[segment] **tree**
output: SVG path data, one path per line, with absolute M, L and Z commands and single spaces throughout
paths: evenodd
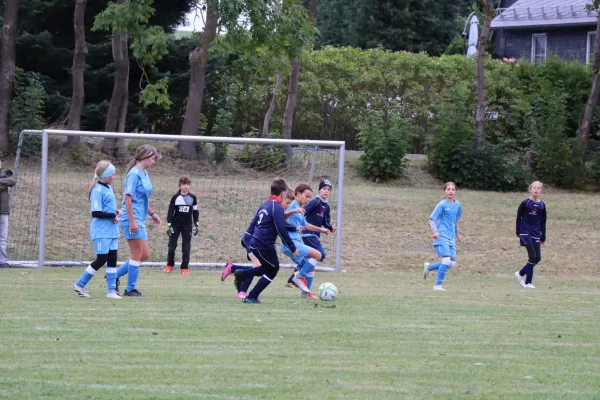
M 167 108 L 171 105 L 167 91 L 168 77 L 154 84 L 149 83 L 145 69 L 154 65 L 157 60 L 167 53 L 166 37 L 161 27 L 149 27 L 148 22 L 155 11 L 152 7 L 153 0 L 116 0 L 115 4 L 111 2 L 106 9 L 96 17 L 93 30 L 106 31 L 112 32 L 112 51 L 115 64 L 115 75 L 112 95 L 106 118 L 105 131 L 110 132 L 124 132 L 125 128 L 129 98 L 129 46 L 142 71 L 142 75 L 140 79 L 140 101 L 145 105 L 155 103 Z M 115 139 L 108 139 L 104 141 L 103 149 L 106 153 L 118 156 L 125 147 Z M 131 44 L 128 43 L 131 36 Z
M 12 89 L 14 81 L 16 38 L 19 4 L 19 0 L 6 0 L 5 4 L 2 37 L 0 52 L 1 63 L 0 66 L 0 153 L 6 154 L 9 150 L 10 107 L 11 103 Z
M 316 25 L 319 30 L 319 45 L 350 46 L 364 49 L 382 47 L 393 51 L 426 52 L 433 56 L 441 55 L 455 36 L 460 30 L 456 23 L 457 16 L 467 16 L 473 0 L 440 1 L 436 0 L 321 0 L 316 21 Z
M 80 130 L 81 124 L 81 117 L 84 101 L 84 82 L 85 60 L 87 52 L 87 48 L 85 40 L 85 14 L 86 0 L 75 0 L 74 22 L 75 42 L 75 49 L 73 58 L 72 73 L 73 90 L 70 111 L 68 117 L 68 122 L 67 129 L 72 130 Z M 73 136 L 68 136 L 68 146 L 72 148 L 76 146 L 79 141 L 79 137 Z
M 494 15 L 494 9 L 493 0 L 480 0 L 484 11 L 484 21 L 478 44 L 477 53 L 476 82 L 477 108 L 475 120 L 475 133 L 473 137 L 472 145 L 474 149 L 479 148 L 484 129 L 484 124 L 486 112 L 485 85 L 484 72 L 485 52 L 487 43 L 489 39 L 491 23 Z
M 206 78 L 206 70 L 208 61 L 209 47 L 216 37 L 219 20 L 219 13 L 217 0 L 207 1 L 206 8 L 206 19 L 202 38 L 200 43 L 189 56 L 189 60 L 191 69 L 191 73 L 188 94 L 188 99 L 185 113 L 183 126 L 181 132 L 182 135 L 198 135 L 198 130 Z M 180 147 L 182 154 L 185 158 L 194 158 L 196 153 L 195 142 L 180 142 Z
M 295 58 L 292 64 L 289 83 L 288 95 L 283 118 L 282 137 L 285 139 L 291 139 L 292 128 L 295 109 L 298 97 L 298 84 L 300 76 L 300 70 L 301 62 L 299 58 Z M 308 10 L 308 19 L 309 23 L 314 24 L 316 14 L 318 5 L 318 0 L 310 0 Z M 290 153 L 290 149 L 287 149 L 289 159 Z M 299 52 L 302 49 L 298 49 Z
M 273 91 L 269 107 L 265 115 L 263 123 L 262 136 L 265 137 L 269 134 L 270 121 L 275 110 L 277 102 L 277 96 L 280 90 L 282 81 L 282 73 L 277 71 L 276 78 L 276 82 L 275 87 Z
M 600 0 L 595 0 L 587 7 L 591 10 L 595 10 L 597 13 L 597 18 L 596 37 L 594 45 L 594 57 L 592 65 L 593 80 L 592 85 L 588 99 L 585 105 L 583 113 L 577 134 L 579 141 L 584 148 L 586 148 L 589 140 L 591 124 L 600 98 L 600 11 Z

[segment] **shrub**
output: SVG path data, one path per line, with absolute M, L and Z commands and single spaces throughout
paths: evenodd
M 405 167 L 405 157 L 408 147 L 407 141 L 409 122 L 400 116 L 394 115 L 389 116 L 387 123 L 381 113 L 377 112 L 370 112 L 366 117 L 359 125 L 359 131 L 358 135 L 360 146 L 364 153 L 360 158 L 360 170 L 367 178 L 376 181 L 393 179 L 401 176 Z
M 240 154 L 239 159 L 241 163 L 247 167 L 261 171 L 265 171 L 280 168 L 285 164 L 286 156 L 285 146 L 281 145 L 257 145 L 245 144 Z M 279 139 L 282 137 L 277 133 L 269 133 L 266 138 L 273 139 Z M 252 131 L 244 135 L 244 137 L 259 137 L 258 131 Z

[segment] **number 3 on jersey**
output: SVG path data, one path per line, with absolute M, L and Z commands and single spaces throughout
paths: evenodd
M 257 224 L 258 225 L 260 225 L 264 216 L 269 214 L 268 213 L 266 210 L 261 210 L 259 213 Z

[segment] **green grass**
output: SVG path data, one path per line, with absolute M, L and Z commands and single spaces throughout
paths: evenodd
M 233 298 L 232 282 L 220 283 L 220 271 L 193 271 L 187 278 L 179 274 L 166 275 L 155 269 L 144 269 L 140 276 L 140 287 L 147 295 L 141 299 L 105 300 L 102 272 L 89 284 L 91 299 L 79 299 L 69 286 L 83 270 L 79 269 L 47 268 L 42 270 L 0 269 L 0 398 L 78 399 L 83 398 L 138 399 L 214 398 L 219 399 L 273 399 L 526 398 L 597 398 L 600 391 L 600 352 L 598 348 L 598 305 L 600 281 L 537 276 L 537 290 L 522 290 L 511 276 L 466 276 L 450 271 L 446 280 L 447 293 L 432 292 L 432 281 L 424 283 L 419 275 L 389 270 L 385 272 L 363 269 L 340 275 L 317 273 L 317 283 L 332 280 L 341 291 L 333 309 L 320 307 L 329 303 L 299 300 L 295 291 L 282 286 L 290 270 L 284 270 L 262 297 L 262 306 L 246 305 Z

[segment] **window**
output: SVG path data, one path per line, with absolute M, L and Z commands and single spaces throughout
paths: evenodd
M 593 63 L 593 62 L 595 51 L 596 32 L 594 31 L 592 32 L 588 32 L 587 39 L 586 64 L 587 63 L 588 64 Z
M 532 50 L 531 59 L 532 63 L 537 64 L 542 63 L 546 58 L 547 42 L 547 38 L 546 34 L 534 34 L 532 37 Z

